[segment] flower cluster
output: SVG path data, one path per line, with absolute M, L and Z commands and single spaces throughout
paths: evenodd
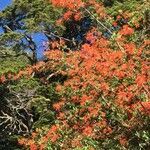
M 121 122 L 122 126 L 127 127 L 129 132 L 136 126 L 135 122 L 139 123 L 134 116 L 135 111 L 139 111 L 141 113 L 145 115 L 150 115 L 150 105 L 148 100 L 149 94 L 149 88 L 148 84 L 149 76 L 148 70 L 150 69 L 146 60 L 141 56 L 144 52 L 144 46 L 137 48 L 134 43 L 128 43 L 126 42 L 123 46 L 125 51 L 123 52 L 119 49 L 115 50 L 111 49 L 111 43 L 107 40 L 103 38 L 98 39 L 88 38 L 92 41 L 92 45 L 86 44 L 83 45 L 80 51 L 71 52 L 65 53 L 61 51 L 57 50 L 51 50 L 46 52 L 46 56 L 47 56 L 49 60 L 45 65 L 44 63 L 44 68 L 52 70 L 59 70 L 64 75 L 68 75 L 67 80 L 65 80 L 63 84 L 59 83 L 56 88 L 57 92 L 61 93 L 61 98 L 58 102 L 54 102 L 53 107 L 57 114 L 56 119 L 59 125 L 59 131 L 56 135 L 52 127 L 44 137 L 45 143 L 49 140 L 53 143 L 57 143 L 58 138 L 63 138 L 60 131 L 65 131 L 67 130 L 75 134 L 74 137 L 70 137 L 73 142 L 72 148 L 76 142 L 79 147 L 83 145 L 77 140 L 79 135 L 82 140 L 86 137 L 90 137 L 94 139 L 101 139 L 108 138 L 113 132 L 113 126 L 109 124 L 110 120 L 107 116 L 108 110 L 112 110 L 113 107 L 123 111 L 124 115 L 126 114 L 128 117 Z M 121 135 L 118 139 L 121 145 L 126 145 L 128 139 L 125 135 Z M 143 94 L 147 94 L 147 98 L 144 101 L 139 97 Z M 91 29 L 91 36 L 95 30 Z M 142 48 L 143 52 L 138 53 Z M 90 33 L 87 33 L 87 37 L 89 37 Z M 72 90 L 68 93 L 68 89 Z M 64 144 L 62 140 L 62 146 Z M 71 105 L 73 108 L 72 110 Z
M 51 0 L 51 2 L 53 6 L 66 8 L 73 9 L 77 8 L 82 7 L 84 6 L 84 2 L 83 4 L 82 0 L 65 0 L 67 1 L 59 0 Z

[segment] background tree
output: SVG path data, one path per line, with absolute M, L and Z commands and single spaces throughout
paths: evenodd
M 0 35 L 0 39 L 1 57 L 12 57 L 10 56 L 16 57 L 20 55 L 22 55 L 26 56 L 29 60 L 31 64 L 33 64 L 37 62 L 37 53 L 38 49 L 33 37 L 34 34 L 37 33 L 41 32 L 45 34 L 48 37 L 47 33 L 53 32 L 52 31 L 54 27 L 53 24 L 60 14 L 61 11 L 56 9 L 51 5 L 50 5 L 48 0 L 42 1 L 44 0 L 35 0 L 29 1 L 31 0 L 27 0 L 21 1 L 23 0 L 14 0 L 12 4 L 13 5 L 8 6 L 4 11 L 0 12 L 0 26 L 4 32 Z

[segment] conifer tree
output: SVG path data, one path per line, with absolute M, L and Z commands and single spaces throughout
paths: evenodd
M 51 5 L 50 4 L 48 0 L 42 1 L 44 0 L 14 0 L 12 4 L 13 5 L 8 6 L 4 11 L 0 12 L 0 27 L 2 28 L 3 32 L 0 36 L 0 47 L 1 49 L 0 54 L 2 58 L 14 56 L 13 57 L 21 56 L 20 55 L 26 56 L 29 60 L 31 64 L 33 64 L 37 62 L 37 46 L 34 41 L 33 36 L 36 33 L 44 33 L 48 38 L 48 33 L 52 32 L 53 25 L 55 21 L 58 17 L 60 13 L 61 12 L 57 10 Z

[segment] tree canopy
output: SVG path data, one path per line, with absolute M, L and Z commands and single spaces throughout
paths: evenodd
M 13 3 L 0 13 L 0 25 L 3 31 L 0 35 L 0 95 L 0 138 L 4 138 L 0 144 L 0 149 L 16 149 L 45 150 L 50 149 L 71 150 L 96 150 L 102 149 L 135 150 L 140 149 L 147 150 L 150 146 L 150 131 L 149 127 L 150 117 L 149 84 L 150 86 L 149 61 L 149 50 L 150 46 L 149 33 L 149 2 L 141 0 L 126 1 L 122 0 L 50 0 L 14 0 Z M 46 36 L 44 56 L 43 60 L 38 60 L 37 56 L 38 50 L 34 37 L 37 32 Z M 7 144 L 1 144 L 3 142 Z

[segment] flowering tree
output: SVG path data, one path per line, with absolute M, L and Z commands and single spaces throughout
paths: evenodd
M 20 71 L 16 74 L 9 74 L 1 76 L 0 82 L 4 84 L 11 82 L 19 81 L 24 78 L 30 81 L 33 78 L 38 81 L 36 93 L 28 98 L 28 104 L 33 112 L 39 115 L 32 123 L 32 129 L 28 132 L 32 134 L 26 138 L 22 136 L 19 138 L 18 143 L 32 150 L 55 149 L 139 149 L 141 148 L 146 149 L 150 146 L 149 127 L 150 104 L 149 99 L 149 78 L 148 51 L 150 42 L 145 35 L 145 39 L 136 40 L 137 34 L 138 23 L 135 23 L 132 14 L 119 12 L 120 14 L 113 21 L 112 16 L 108 15 L 105 8 L 102 3 L 94 1 L 69 0 L 65 1 L 59 0 L 51 0 L 53 6 L 58 7 L 64 10 L 64 14 L 56 21 L 56 25 L 66 25 L 66 23 L 73 21 L 76 25 L 75 29 L 86 18 L 90 18 L 91 22 L 87 29 L 83 31 L 83 28 L 78 28 L 79 31 L 84 33 L 81 37 L 81 44 L 78 40 L 79 36 L 72 31 L 71 39 L 64 36 L 58 36 L 58 40 L 49 42 L 51 48 L 45 52 L 46 61 L 38 62 L 36 65 L 30 66 L 25 69 Z M 79 44 L 73 52 L 67 42 L 72 42 L 74 45 Z M 107 20 L 112 23 L 109 27 Z M 2 115 L 3 122 L 6 123 L 4 119 Z

